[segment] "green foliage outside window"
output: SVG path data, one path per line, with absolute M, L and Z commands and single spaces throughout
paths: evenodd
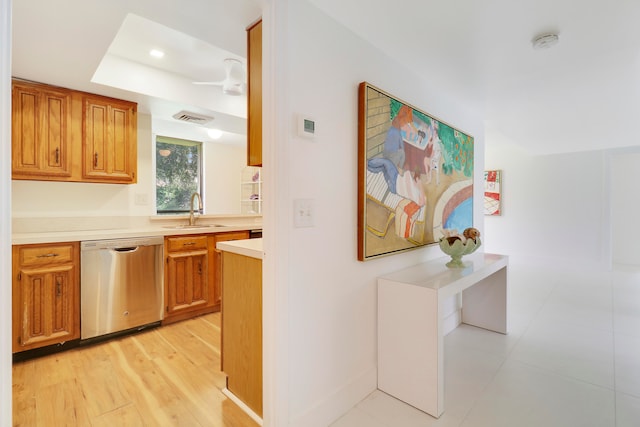
M 201 185 L 202 143 L 198 142 L 162 137 L 158 137 L 156 143 L 156 199 L 157 213 L 168 213 L 189 212 L 191 195 L 195 192 L 202 194 Z

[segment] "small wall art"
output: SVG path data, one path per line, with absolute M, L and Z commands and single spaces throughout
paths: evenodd
M 484 172 L 484 215 L 497 216 L 502 214 L 502 198 L 501 194 L 502 180 L 502 174 L 501 170 L 489 170 Z
M 454 229 L 461 231 L 473 225 L 473 187 L 474 143 L 473 137 L 430 115 L 363 81 L 359 86 L 358 153 L 358 259 L 362 261 L 402 252 L 438 242 L 445 234 L 445 230 Z

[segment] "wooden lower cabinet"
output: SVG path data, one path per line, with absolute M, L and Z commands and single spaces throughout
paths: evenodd
M 213 283 L 211 279 L 210 269 L 210 246 L 212 242 L 208 235 L 192 235 L 188 236 L 165 237 L 165 315 L 162 323 L 170 323 L 214 310 L 212 306 Z
M 13 339 L 12 349 L 14 353 L 60 343 L 80 338 L 79 273 L 79 242 L 70 243 L 25 245 L 14 245 L 12 251 L 12 264 L 13 276 L 12 283 Z
M 263 414 L 262 326 L 262 260 L 234 253 L 223 251 L 222 289 L 223 293 L 221 352 L 222 371 L 227 375 L 227 389 L 243 402 L 261 418 Z
M 12 249 L 12 331 L 13 335 L 12 348 L 13 353 L 24 351 L 80 339 L 80 265 L 79 242 L 66 242 L 28 245 L 14 245 Z M 217 242 L 234 240 L 249 239 L 249 231 L 234 231 L 214 234 L 170 236 L 166 237 L 164 246 L 165 264 L 164 269 L 165 303 L 163 325 L 202 314 L 221 310 L 222 253 L 214 248 Z
M 249 231 L 238 231 L 211 234 L 171 236 L 165 238 L 165 312 L 163 324 L 171 323 L 193 317 L 202 314 L 220 310 L 221 292 L 220 255 L 215 249 L 215 244 L 220 241 L 244 239 L 249 237 Z

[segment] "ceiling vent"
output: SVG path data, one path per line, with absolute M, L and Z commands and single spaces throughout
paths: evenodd
M 172 117 L 177 120 L 196 124 L 203 125 L 210 122 L 214 120 L 214 117 L 204 115 L 188 111 L 183 110 L 173 115 Z

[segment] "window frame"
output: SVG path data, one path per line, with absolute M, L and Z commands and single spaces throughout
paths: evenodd
M 160 150 L 159 144 L 167 144 L 188 146 L 197 147 L 198 155 L 198 160 L 196 164 L 197 168 L 197 177 L 198 182 L 196 191 L 200 195 L 202 203 L 203 209 L 196 209 L 193 211 L 202 214 L 204 213 L 204 204 L 205 202 L 203 193 L 204 183 L 204 145 L 202 141 L 198 141 L 157 135 L 155 139 L 154 155 L 156 156 L 156 160 Z M 155 209 L 156 215 L 171 215 L 189 213 L 191 209 L 188 207 L 184 209 L 173 209 L 159 210 L 158 199 L 158 162 L 156 161 L 154 171 L 155 193 Z

